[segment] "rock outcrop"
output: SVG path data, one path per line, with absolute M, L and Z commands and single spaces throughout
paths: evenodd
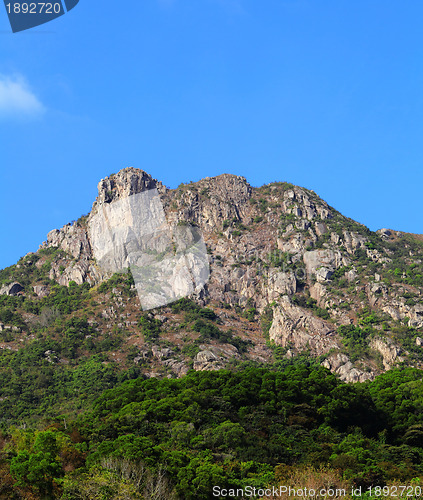
M 153 192 L 158 194 L 162 215 L 153 232 L 166 225 L 163 238 L 149 238 L 147 251 L 158 255 L 169 250 L 163 242 L 171 233 L 175 248 L 191 234 L 193 243 L 203 237 L 207 250 L 210 279 L 204 279 L 200 286 L 183 287 L 184 282 L 163 272 L 163 279 L 179 290 L 181 296 L 190 293 L 200 304 L 230 308 L 239 318 L 251 314 L 257 324 L 260 316 L 273 310 L 273 319 L 268 328 L 269 340 L 275 344 L 287 348 L 292 355 L 306 349 L 316 356 L 341 349 L 344 341 L 337 332 L 340 325 L 371 325 L 374 339 L 366 345 L 382 356 L 384 369 L 388 369 L 407 359 L 407 351 L 389 341 L 390 330 L 405 324 L 423 337 L 423 287 L 419 281 L 422 271 L 423 252 L 413 236 L 387 229 L 373 233 L 363 226 L 341 215 L 312 191 L 285 183 L 275 183 L 254 189 L 244 177 L 226 174 L 169 189 L 141 169 L 128 168 L 99 181 L 97 197 L 90 213 L 76 222 L 50 232 L 41 249 L 52 253 L 49 278 L 66 287 L 72 281 L 97 285 L 111 276 L 115 269 L 131 265 L 130 245 L 139 235 L 132 238 L 128 230 L 139 206 L 133 203 L 137 195 Z M 337 353 L 329 356 L 323 364 L 346 381 L 362 381 L 372 377 L 377 372 L 376 361 L 361 360 L 360 365 L 352 363 L 346 354 Z M 113 236 L 113 242 L 124 241 L 121 254 L 113 254 L 115 267 L 105 265 L 104 260 L 97 258 L 106 226 L 97 218 L 102 217 L 109 224 L 119 203 L 122 208 L 118 218 L 127 233 Z M 216 369 L 226 366 L 230 359 L 238 359 L 240 355 L 229 347 L 222 348 L 205 344 L 193 360 L 194 370 Z M 167 355 L 161 347 L 153 357 L 174 373 L 181 374 L 188 369 L 187 363 Z M 16 282 L 2 287 L 0 294 L 17 295 L 24 289 Z M 37 282 L 31 290 L 40 298 L 49 294 L 50 287 Z M 146 211 L 145 220 L 133 233 L 146 232 L 152 222 Z M 188 268 L 191 274 L 201 273 L 201 262 L 192 261 Z M 34 265 L 38 268 L 45 264 L 47 258 L 43 255 Z M 400 258 L 405 265 L 395 267 Z M 247 328 L 242 332 L 247 338 L 250 333 Z M 412 266 L 413 274 L 407 273 L 408 266 Z M 189 227 L 195 227 L 195 232 L 189 233 Z
M 16 296 L 22 293 L 23 293 L 24 289 L 22 285 L 18 282 L 14 282 L 7 285 L 2 286 L 0 289 L 0 295 L 3 295 Z
M 363 382 L 374 378 L 374 373 L 364 372 L 354 367 L 354 366 L 346 355 L 341 353 L 332 354 L 332 355 L 322 362 L 322 366 L 323 366 L 329 369 L 333 372 L 339 375 L 340 379 L 346 382 Z
M 195 356 L 193 366 L 195 371 L 216 370 L 221 369 L 225 367 L 227 361 L 234 359 L 239 359 L 238 349 L 234 346 L 229 344 L 224 344 L 220 346 L 215 346 L 199 345 L 201 351 Z
M 380 353 L 382 357 L 382 361 L 385 369 L 388 370 L 395 366 L 395 365 L 404 361 L 404 357 L 399 354 L 403 354 L 403 350 L 398 346 L 395 345 L 391 340 L 387 338 L 383 339 L 378 336 L 370 341 L 370 347 Z
M 292 346 L 297 352 L 309 347 L 312 352 L 319 355 L 325 353 L 334 348 L 339 347 L 334 337 L 334 330 L 332 325 L 316 317 L 309 311 L 303 309 L 292 304 L 288 296 L 284 296 L 279 300 L 279 305 L 275 307 L 272 325 L 269 331 L 269 337 L 275 344 L 284 347 Z

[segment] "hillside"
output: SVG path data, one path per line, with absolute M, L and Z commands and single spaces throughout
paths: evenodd
M 420 367 L 423 360 L 422 334 L 423 322 L 423 243 L 418 236 L 383 229 L 375 233 L 342 215 L 309 190 L 280 182 L 253 189 L 243 177 L 225 175 L 179 186 L 176 190 L 170 190 L 141 170 L 127 168 L 102 180 L 91 213 L 58 230 L 52 230 L 38 252 L 26 255 L 15 265 L 0 272 L 1 313 L 1 348 L 12 352 L 44 342 L 52 363 L 64 364 L 98 352 L 123 368 L 138 368 L 148 376 L 181 376 L 192 367 L 196 370 L 213 369 L 248 360 L 264 363 L 295 356 L 305 351 L 346 381 L 364 381 L 400 363 Z M 92 248 L 93 232 L 89 233 L 90 222 L 102 207 L 115 206 L 121 200 L 154 188 L 158 189 L 169 226 L 173 230 L 189 225 L 199 229 L 206 244 L 210 267 L 210 278 L 205 287 L 185 300 L 146 312 L 142 311 L 130 272 L 113 274 L 96 262 Z M 62 335 L 68 328 L 78 330 L 74 336 Z
M 37 252 L 26 255 L 15 265 L 0 271 L 0 400 L 2 440 L 0 446 L 0 499 L 210 499 L 213 485 L 229 488 L 291 484 L 299 487 L 331 484 L 342 489 L 418 483 L 422 476 L 423 440 L 422 366 L 423 362 L 423 244 L 421 236 L 383 229 L 375 233 L 329 206 L 312 191 L 280 181 L 254 189 L 243 177 L 223 175 L 169 189 L 144 172 L 130 167 L 100 181 L 91 213 L 49 233 Z M 182 259 L 189 271 L 181 281 Z M 160 307 L 151 308 L 151 300 L 165 303 Z M 149 205 L 138 204 L 147 192 Z M 185 298 L 187 282 L 194 291 Z

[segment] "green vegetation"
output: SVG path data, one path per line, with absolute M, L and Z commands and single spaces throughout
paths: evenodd
M 273 319 L 273 306 L 276 304 L 274 303 L 267 305 L 262 314 L 260 318 L 260 323 L 263 333 L 264 336 L 267 340 L 269 337 L 269 331 L 271 327 Z
M 45 307 L 49 307 L 56 308 L 60 313 L 69 314 L 78 310 L 84 307 L 90 295 L 89 292 L 90 286 L 87 282 L 79 286 L 74 282 L 71 281 L 68 287 L 57 285 L 53 285 L 51 289 L 51 293 L 46 297 L 38 301 L 37 301 L 39 312 Z
M 132 274 L 128 269 L 125 273 L 115 273 L 111 278 L 106 281 L 104 281 L 99 285 L 98 290 L 101 293 L 106 293 L 111 291 L 118 286 L 123 286 L 124 291 L 127 296 L 132 297 L 136 295 L 136 291 L 132 289 L 134 282 Z
M 267 211 L 269 203 L 268 202 L 265 198 L 260 198 L 258 201 L 258 205 L 261 212 L 263 212 L 263 213 Z
M 276 302 L 265 306 L 254 297 L 245 302 L 231 283 L 219 299 L 222 312 L 184 298 L 159 311 L 141 312 L 130 272 L 118 273 L 97 286 L 71 284 L 60 286 L 49 277 L 65 278 L 76 259 L 55 247 L 22 257 L 16 265 L 0 271 L 0 286 L 17 281 L 25 288 L 21 296 L 0 296 L 1 349 L 0 354 L 0 499 L 65 500 L 99 499 L 212 500 L 212 485 L 231 488 L 285 484 L 301 486 L 318 482 L 350 488 L 390 484 L 418 484 L 423 478 L 423 372 L 404 365 L 423 361 L 423 350 L 417 337 L 423 337 L 422 329 L 408 327 L 417 323 L 414 315 L 397 322 L 382 312 L 381 303 L 398 287 L 398 300 L 410 308 L 423 302 L 421 291 L 414 287 L 423 286 L 422 242 L 411 235 L 397 235 L 388 241 L 330 208 L 332 218 L 322 220 L 330 231 L 317 237 L 312 225 L 321 218 L 302 220 L 300 196 L 285 196 L 283 214 L 275 196 L 294 186 L 286 183 L 273 183 L 256 190 L 257 198 L 250 199 L 249 228 L 236 217 L 223 221 L 222 226 L 235 238 L 253 229 L 262 235 L 259 225 L 265 221 L 268 229 L 276 219 L 279 233 L 291 225 L 296 228 L 287 238 L 295 236 L 312 250 L 329 246 L 332 235 L 340 237 L 343 263 L 322 286 L 326 288 L 328 309 L 321 308 L 310 295 L 308 281 L 297 279 L 304 266 L 300 255 L 275 250 L 265 241 L 259 252 L 231 260 L 224 250 L 213 256 L 211 243 L 207 249 L 221 268 L 265 267 L 262 286 L 274 271 L 295 272 L 297 280 L 292 303 L 327 321 L 331 321 L 350 360 L 381 366 L 381 356 L 370 349 L 370 339 L 385 335 L 408 351 L 406 364 L 363 384 L 345 384 L 320 365 L 324 357 L 313 358 L 308 350 L 286 357 L 293 345 L 279 346 L 268 340 Z M 233 353 L 228 344 L 236 347 L 241 358 L 226 361 L 229 369 L 207 372 L 189 371 L 185 377 L 174 378 L 192 364 L 205 343 Z M 245 332 L 256 333 L 253 323 L 259 323 L 268 346 L 254 350 Z M 354 251 L 345 241 L 345 230 L 365 237 Z M 252 359 L 263 359 L 260 349 L 273 361 L 265 365 Z M 43 285 L 42 298 L 36 296 L 33 285 Z M 189 185 L 179 187 L 178 196 L 196 187 Z M 209 195 L 208 188 L 198 191 L 203 202 Z M 88 216 L 82 216 L 75 224 L 84 228 Z M 284 246 L 294 252 L 297 245 Z
M 313 313 L 317 316 L 321 318 L 326 320 L 330 319 L 329 312 L 325 309 L 321 308 L 317 306 L 317 301 L 309 296 L 305 294 L 301 295 L 296 295 L 292 296 L 292 301 L 295 305 L 306 308 L 312 309 Z
M 251 307 L 244 311 L 243 316 L 249 321 L 254 321 L 256 314 L 257 316 L 257 312 L 256 308 L 252 307 Z
M 413 478 L 423 476 L 423 401 L 422 372 L 411 368 L 387 372 L 370 383 L 351 385 L 341 382 L 327 370 L 318 366 L 291 362 L 290 366 L 275 371 L 258 367 L 245 367 L 242 371 L 192 372 L 179 380 L 138 378 L 120 383 L 116 382 L 94 402 L 84 400 L 82 413 L 73 420 L 59 415 L 50 418 L 42 429 L 4 429 L 7 445 L 3 445 L 0 484 L 12 492 L 25 491 L 32 495 L 24 498 L 56 499 L 91 498 L 157 498 L 148 495 L 148 488 L 156 487 L 162 498 L 194 500 L 212 499 L 212 486 L 240 488 L 250 485 L 277 485 L 288 472 L 290 478 L 295 473 L 305 478 L 305 471 L 330 472 L 350 487 L 383 485 L 401 481 L 408 485 Z M 85 384 L 96 370 L 80 374 Z
M 219 321 L 217 316 L 213 310 L 209 308 L 203 308 L 188 298 L 182 298 L 171 305 L 172 312 L 177 313 L 185 312 L 183 325 L 190 328 L 194 332 L 200 333 L 199 342 L 203 342 L 212 340 L 216 340 L 220 343 L 228 343 L 235 346 L 239 352 L 246 352 L 251 343 L 250 341 L 246 341 L 234 335 L 233 329 L 223 331 L 217 327 L 215 323 Z
M 342 336 L 342 341 L 348 352 L 351 361 L 355 361 L 359 359 L 368 355 L 368 339 L 369 335 L 373 330 L 369 327 L 361 328 L 357 326 L 351 325 L 343 325 L 338 328 L 338 333 Z
M 387 284 L 398 283 L 402 283 L 418 287 L 423 287 L 423 263 L 421 256 L 423 249 L 423 241 L 410 234 L 401 234 L 393 240 L 386 241 L 382 240 L 378 234 L 355 222 L 348 219 L 336 217 L 330 221 L 331 229 L 342 237 L 345 230 L 353 231 L 369 239 L 364 248 L 357 248 L 354 253 L 353 257 L 354 265 L 359 269 L 366 267 L 371 273 L 378 272 Z M 383 266 L 369 258 L 367 251 L 374 252 L 385 260 Z
M 151 316 L 147 314 L 142 316 L 138 322 L 138 325 L 141 329 L 141 333 L 142 333 L 146 341 L 153 341 L 159 338 L 161 330 L 161 322 L 158 320 L 151 317 Z
M 35 282 L 46 284 L 50 284 L 55 283 L 50 280 L 48 276 L 53 262 L 66 261 L 73 261 L 72 257 L 59 248 L 49 247 L 38 251 L 37 254 L 29 254 L 18 261 L 16 265 L 11 266 L 0 271 L 0 285 L 8 284 L 17 281 L 22 285 L 25 291 L 32 292 L 30 285 Z
M 216 320 L 217 317 L 213 310 L 209 308 L 202 308 L 192 300 L 187 298 L 182 298 L 172 304 L 171 307 L 172 312 L 176 313 L 185 312 L 185 321 L 188 322 L 198 319 L 203 318 L 203 319 Z

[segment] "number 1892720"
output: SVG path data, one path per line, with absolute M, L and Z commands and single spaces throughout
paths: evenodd
M 20 3 L 16 2 L 6 4 L 6 8 L 8 13 L 19 14 L 42 14 L 40 13 L 49 14 L 58 14 L 62 11 L 62 7 L 60 3 L 44 3 L 40 2 L 26 3 Z

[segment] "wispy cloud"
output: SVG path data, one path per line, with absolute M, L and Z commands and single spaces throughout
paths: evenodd
M 41 102 L 33 92 L 24 78 L 20 75 L 10 76 L 0 74 L 0 117 L 19 117 L 36 117 L 42 114 L 45 110 L 45 108 Z

